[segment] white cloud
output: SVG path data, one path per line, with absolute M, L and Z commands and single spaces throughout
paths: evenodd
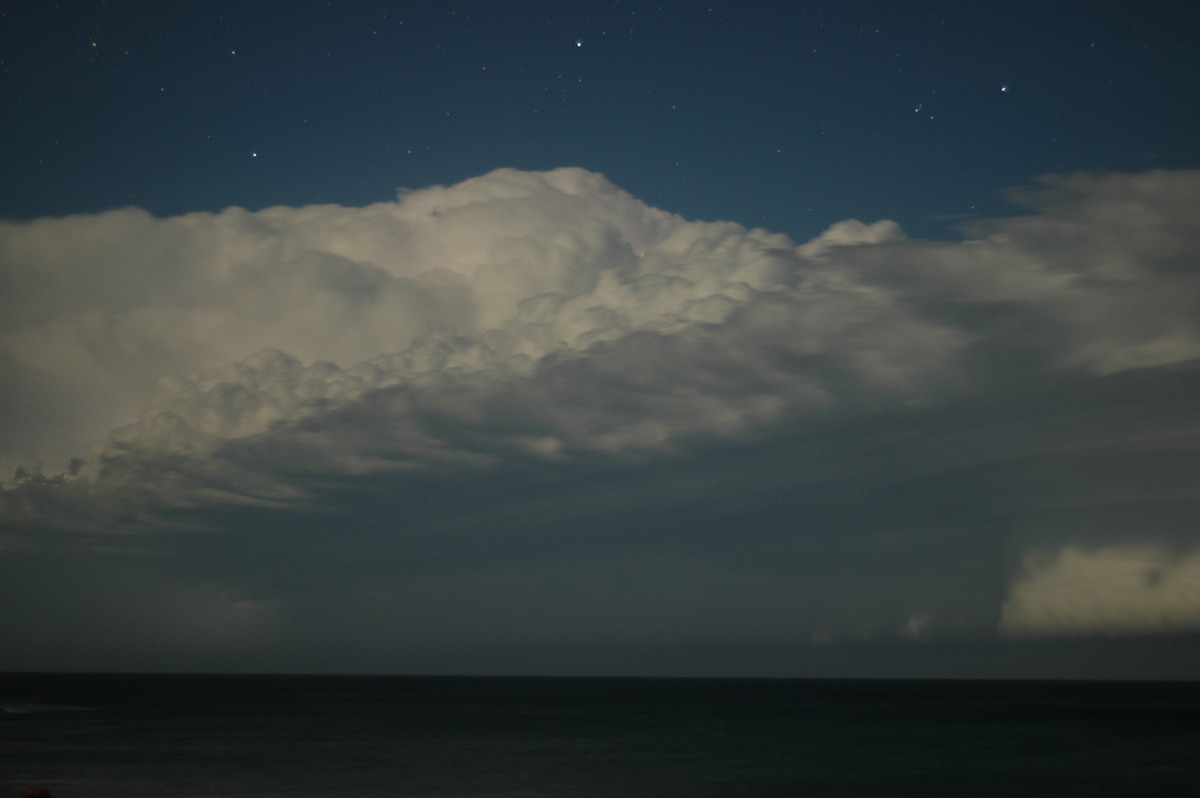
M 1037 211 L 1033 215 L 993 220 L 967 228 L 974 237 L 963 243 L 918 243 L 900 253 L 886 247 L 859 247 L 844 254 L 869 281 L 902 287 L 912 296 L 971 308 L 994 306 L 1019 308 L 1048 334 L 1031 341 L 1051 355 L 1054 367 L 1079 368 L 1103 374 L 1200 358 L 1200 335 L 1195 304 L 1200 285 L 1195 243 L 1200 236 L 1200 173 L 1193 171 L 1157 171 L 1138 174 L 1048 176 L 1040 180 L 1043 189 L 1016 194 Z
M 64 457 L 141 414 L 156 380 L 214 370 L 270 347 L 305 361 L 326 360 L 345 366 L 404 349 L 429 332 L 473 337 L 513 316 L 520 300 L 554 291 L 575 293 L 591 286 L 604 270 L 627 264 L 681 220 L 637 202 L 595 175 L 574 168 L 539 175 L 505 170 L 449 188 L 438 187 L 405 194 L 401 201 L 353 209 L 335 206 L 277 207 L 253 213 L 237 208 L 157 220 L 139 209 L 0 225 L 0 273 L 6 286 L 0 323 L 0 353 L 9 375 L 4 398 L 12 429 L 42 428 L 41 448 L 13 433 L 0 440 L 0 456 L 9 461 Z
M 461 407 L 464 390 L 479 402 L 493 401 L 498 390 L 547 404 L 548 428 L 529 433 L 555 453 L 569 445 L 604 450 L 663 446 L 687 431 L 740 430 L 797 403 L 832 403 L 828 381 L 781 365 L 781 359 L 826 356 L 845 361 L 846 378 L 887 391 L 911 392 L 964 342 L 956 331 L 915 317 L 889 294 L 804 256 L 786 237 L 727 223 L 690 223 L 644 206 L 590 173 L 567 169 L 539 176 L 505 170 L 456 186 L 406 194 L 399 203 L 358 209 L 324 207 L 202 214 L 157 221 L 131 210 L 112 214 L 110 236 L 136 254 L 139 276 L 156 260 L 180 274 L 158 278 L 159 290 L 136 282 L 137 295 L 97 295 L 97 309 L 42 314 L 40 326 L 8 337 L 9 351 L 25 368 L 50 370 L 67 388 L 86 388 L 93 401 L 77 404 L 111 419 L 113 406 L 143 408 L 140 422 L 116 434 L 118 444 L 191 450 L 323 413 L 391 385 L 418 386 L 426 403 L 447 401 L 437 393 L 464 374 L 489 374 L 500 382 L 452 386 Z M 821 238 L 821 246 L 896 240 L 894 224 L 842 223 Z M 596 396 L 619 396 L 634 412 L 612 413 L 605 401 L 565 402 L 553 375 L 564 371 L 589 382 Z M 78 272 L 85 245 L 65 255 L 43 256 L 47 271 Z M 605 343 L 584 364 L 542 360 Z M 95 258 L 104 268 L 121 269 L 116 246 Z M 82 220 L 83 238 L 95 238 L 99 217 Z M 504 379 L 529 376 L 531 386 L 512 388 Z M 56 237 L 71 239 L 71 218 Z M 738 376 L 761 384 L 746 391 Z M 161 243 L 147 254 L 144 237 Z M 672 385 L 653 384 L 669 374 Z
M 1033 551 L 1024 555 L 1024 570 L 1003 607 L 1000 632 L 1011 637 L 1041 636 L 1060 634 L 1110 634 L 1200 630 L 1200 552 L 1181 555 L 1151 544 L 1087 550 L 1069 545 L 1056 552 Z

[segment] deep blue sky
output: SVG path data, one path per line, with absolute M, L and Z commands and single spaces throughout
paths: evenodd
M 77 1 L 9 4 L 0 25 L 2 129 L 0 215 L 19 218 L 96 211 L 133 204 L 163 216 L 195 210 L 334 202 L 352 205 L 391 199 L 396 188 L 448 184 L 504 166 L 533 170 L 573 165 L 599 171 L 640 199 L 690 218 L 727 219 L 807 238 L 842 218 L 896 218 L 912 235 L 948 235 L 942 217 L 1000 213 L 999 191 L 1046 172 L 1192 166 L 1200 164 L 1200 53 L 1192 5 L 1182 2 L 838 2 L 596 2 L 172 2 Z

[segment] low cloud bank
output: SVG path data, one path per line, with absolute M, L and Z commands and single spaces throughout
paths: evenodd
M 894 222 L 841 222 L 807 244 L 726 222 L 693 222 L 644 205 L 589 171 L 561 168 L 544 174 L 502 170 L 456 185 L 402 193 L 397 201 L 358 208 L 319 206 L 153 218 L 139 209 L 0 225 L 0 357 L 5 415 L 0 452 L 11 476 L 0 498 L 0 565 L 14 585 L 76 573 L 75 582 L 48 596 L 6 595 L 5 636 L 31 636 L 39 614 L 61 627 L 126 628 L 95 592 L 106 575 L 137 568 L 147 595 L 164 617 L 131 614 L 128 627 L 190 629 L 162 639 L 163 662 L 208 643 L 219 656 L 317 656 L 316 647 L 360 651 L 397 639 L 416 652 L 494 641 L 497 646 L 646 641 L 841 641 L 1182 631 L 1200 629 L 1200 585 L 1195 578 L 1200 428 L 1200 172 L 1050 176 L 1017 196 L 1029 213 L 975 224 L 957 243 L 907 240 Z M 88 606 L 77 618 L 61 609 L 73 600 Z

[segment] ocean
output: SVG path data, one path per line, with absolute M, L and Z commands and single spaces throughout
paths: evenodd
M 1093 682 L 267 676 L 0 674 L 0 798 L 14 798 L 30 786 L 45 785 L 56 798 L 166 798 L 355 796 L 586 798 L 593 796 L 1200 796 L 1200 683 L 1105 683 Z

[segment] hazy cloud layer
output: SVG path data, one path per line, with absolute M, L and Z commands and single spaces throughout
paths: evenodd
M 0 225 L 1 455 L 11 476 L 0 499 L 0 572 L 12 666 L 45 667 L 77 657 L 121 667 L 131 645 L 159 668 L 200 658 L 216 667 L 414 667 L 449 652 L 537 647 L 910 640 L 1168 632 L 1200 630 L 1200 410 L 1200 172 L 1052 176 L 1017 196 L 1030 213 L 974 225 L 961 243 L 908 241 L 894 223 L 843 221 L 807 244 L 727 222 L 694 222 L 645 206 L 592 172 L 562 168 L 545 174 L 502 170 L 457 185 L 402 193 L 396 203 L 230 211 L 157 219 L 137 210 Z

